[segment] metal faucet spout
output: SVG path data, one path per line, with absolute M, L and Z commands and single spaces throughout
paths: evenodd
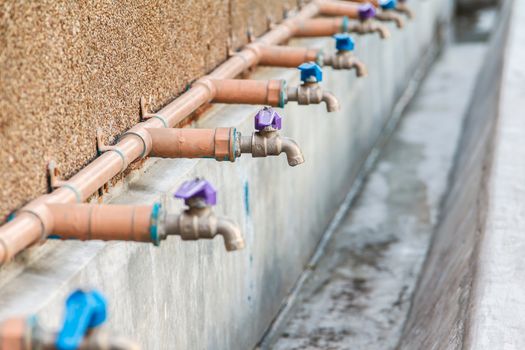
M 281 140 L 281 152 L 286 154 L 289 165 L 293 167 L 298 165 L 304 163 L 304 158 L 301 150 L 296 142 L 290 138 L 282 137 Z
M 382 21 L 391 21 L 395 22 L 396 26 L 396 27 L 400 29 L 404 27 L 404 22 L 401 16 L 393 11 L 394 10 L 386 10 L 376 14 L 376 19 Z
M 324 101 L 326 105 L 328 113 L 329 112 L 335 112 L 340 110 L 340 106 L 338 101 L 336 97 L 332 94 L 329 92 L 324 91 L 322 95 L 322 101 Z
M 217 234 L 222 235 L 224 240 L 225 247 L 227 251 L 232 251 L 244 249 L 245 243 L 239 227 L 232 221 L 230 219 L 219 217 L 217 220 Z

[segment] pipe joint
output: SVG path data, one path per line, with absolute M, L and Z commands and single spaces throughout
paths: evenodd
M 119 141 L 127 137 L 135 137 L 141 140 L 142 146 L 142 150 L 140 158 L 144 158 L 149 155 L 152 149 L 152 139 L 150 133 L 150 129 L 146 128 L 147 124 L 145 122 L 141 122 L 136 125 L 123 134 L 120 138 Z M 125 160 L 128 164 L 130 163 L 126 158 Z

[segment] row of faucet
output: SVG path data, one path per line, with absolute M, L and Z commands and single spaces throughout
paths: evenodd
M 372 0 L 372 4 L 367 3 L 349 8 L 343 1 L 322 1 L 322 15 L 332 16 L 347 15 L 336 19 L 326 18 L 306 19 L 291 29 L 294 37 L 334 36 L 336 51 L 333 55 L 324 55 L 320 49 L 267 45 L 262 42 L 254 42 L 247 45 L 248 50 L 235 54 L 242 59 L 243 52 L 251 52 L 256 58 L 256 65 L 280 67 L 299 67 L 302 85 L 288 88 L 284 80 L 259 81 L 244 79 L 217 79 L 212 76 L 206 76 L 196 81 L 193 86 L 201 86 L 208 90 L 208 102 L 267 105 L 254 116 L 254 132 L 249 136 L 244 136 L 234 128 L 199 129 L 185 128 L 169 128 L 169 122 L 160 114 L 148 113 L 141 98 L 141 113 L 144 120 L 157 118 L 165 128 L 134 127 L 122 135 L 121 139 L 129 137 L 139 138 L 143 145 L 142 156 L 169 158 L 210 158 L 219 161 L 234 161 L 243 154 L 250 154 L 254 157 L 277 156 L 284 152 L 291 167 L 304 163 L 303 154 L 294 140 L 281 136 L 282 118 L 272 107 L 282 107 L 291 100 L 303 105 L 325 103 L 329 113 L 337 111 L 340 105 L 334 95 L 321 89 L 323 74 L 321 66 L 329 66 L 335 69 L 355 69 L 357 77 L 367 76 L 367 68 L 353 53 L 356 44 L 348 32 L 361 34 L 377 32 L 383 39 L 390 36 L 388 29 L 374 20 L 394 21 L 399 28 L 403 27 L 402 13 L 411 19 L 413 15 L 404 0 Z M 22 210 L 38 217 L 42 227 L 43 238 L 91 240 L 115 240 L 159 243 L 171 235 L 177 235 L 183 240 L 212 239 L 218 235 L 223 235 L 226 251 L 234 251 L 244 248 L 244 239 L 238 226 L 227 218 L 216 216 L 211 208 L 217 203 L 217 191 L 207 180 L 197 178 L 183 183 L 173 196 L 184 201 L 186 208 L 179 214 L 170 213 L 159 203 L 148 205 L 104 205 L 45 203 L 44 209 L 32 211 L 30 207 Z M 106 319 L 105 298 L 98 292 L 77 290 L 66 300 L 66 312 L 62 329 L 57 333 L 43 329 L 34 317 L 10 319 L 0 324 L 0 349 L 21 349 L 98 350 L 102 349 L 125 350 L 139 349 L 137 345 L 124 338 L 112 337 L 92 329 L 99 327 Z M 113 152 L 122 159 L 122 170 L 129 165 L 121 149 L 102 144 L 101 134 L 97 132 L 97 145 L 100 153 Z M 52 167 L 50 177 L 52 187 L 69 186 L 59 181 Z M 82 198 L 80 191 L 70 186 L 77 197 Z M 354 26 L 350 23 L 349 18 L 360 20 Z M 382 8 L 378 13 L 375 6 Z

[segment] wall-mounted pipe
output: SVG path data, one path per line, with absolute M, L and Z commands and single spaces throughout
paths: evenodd
M 204 84 L 196 84 L 183 94 L 156 113 L 156 118 L 152 118 L 135 126 L 126 133 L 129 137 L 121 138 L 114 147 L 119 152 L 105 152 L 68 180 L 62 182 L 61 186 L 49 194 L 40 197 L 34 200 L 22 209 L 15 218 L 0 227 L 0 264 L 5 263 L 22 250 L 46 238 L 42 236 L 44 224 L 38 212 L 46 212 L 46 204 L 75 203 L 84 201 L 115 176 L 122 172 L 124 163 L 129 165 L 134 161 L 147 155 L 147 150 L 151 145 L 146 144 L 142 136 L 146 128 L 156 128 L 173 127 L 182 121 L 204 104 L 209 103 L 209 90 Z M 282 43 L 293 37 L 295 28 L 302 22 L 319 14 L 319 2 L 313 2 L 306 5 L 293 17 L 287 19 L 255 41 L 267 45 L 273 45 Z M 216 68 L 209 76 L 214 79 L 226 79 L 235 77 L 256 64 L 257 58 L 253 51 L 249 49 L 244 49 Z
M 186 203 L 194 203 L 196 199 L 203 200 L 205 204 L 197 207 L 190 205 L 189 209 L 180 214 L 169 213 L 157 203 L 152 205 L 106 205 L 84 204 L 47 204 L 45 215 L 41 217 L 41 221 L 46 223 L 44 230 L 44 235 L 57 239 L 97 240 L 109 241 L 114 240 L 123 241 L 150 242 L 156 245 L 171 235 L 179 235 L 183 239 L 211 239 L 218 235 L 223 235 L 227 251 L 243 249 L 244 243 L 239 228 L 228 219 L 215 216 L 210 207 L 216 203 L 216 191 L 205 179 L 186 182 L 177 192 L 176 196 L 185 191 L 191 191 L 191 196 L 185 197 Z M 173 221 L 181 222 L 181 226 L 172 226 Z
M 356 23 L 351 23 L 348 19 L 348 17 L 338 17 L 336 18 L 317 18 L 305 20 L 297 25 L 294 29 L 294 37 L 321 37 L 332 36 L 338 33 L 356 33 L 361 35 L 373 33 L 378 33 L 383 40 L 391 36 L 390 32 L 386 26 L 371 19 L 362 20 Z
M 281 118 L 272 108 L 264 108 L 255 115 L 255 127 L 257 131 L 250 136 L 244 136 L 234 128 L 198 129 L 185 128 L 181 129 L 174 128 L 166 129 L 147 129 L 151 136 L 152 146 L 150 156 L 168 158 L 211 158 L 220 161 L 234 161 L 244 153 L 250 153 L 254 157 L 278 156 L 282 153 L 286 154 L 290 166 L 296 166 L 304 162 L 301 150 L 293 140 L 285 137 L 281 137 L 277 131 L 281 129 Z
M 87 291 L 77 290 L 70 295 L 66 302 L 66 308 L 63 326 L 59 332 L 49 331 L 40 325 L 36 316 L 26 317 L 16 317 L 0 322 L 0 350 L 139 350 L 140 346 L 127 338 L 113 335 L 103 332 L 98 328 L 106 321 L 107 308 L 105 299 L 102 294 L 97 291 Z
M 310 49 L 310 48 L 269 45 L 251 44 L 247 47 L 253 50 L 259 58 L 258 65 L 264 66 L 287 67 L 296 67 L 307 62 L 315 62 L 321 66 L 329 66 L 336 70 L 341 69 L 355 69 L 357 77 L 362 77 L 367 75 L 367 70 L 365 65 L 358 58 L 353 55 L 354 43 L 351 37 L 347 34 L 340 34 L 335 36 L 337 52 L 332 54 L 325 54 L 322 49 Z

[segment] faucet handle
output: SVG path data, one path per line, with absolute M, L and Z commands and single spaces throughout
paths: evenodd
M 345 33 L 338 33 L 340 34 L 336 34 L 332 37 L 335 39 L 336 43 L 336 49 L 339 51 L 353 51 L 355 46 L 355 44 L 354 40 L 349 34 Z
M 360 5 L 358 9 L 358 15 L 361 20 L 365 20 L 373 18 L 376 14 L 376 11 L 374 7 L 369 3 L 365 3 L 367 4 Z
M 379 0 L 379 4 L 382 9 L 385 10 L 392 10 L 396 8 L 397 6 L 397 0 Z
M 301 72 L 301 80 L 303 83 L 306 82 L 321 82 L 323 77 L 322 74 L 322 70 L 320 66 L 313 62 L 308 62 L 300 65 L 298 68 Z
M 280 130 L 282 127 L 282 118 L 273 108 L 269 107 L 265 107 L 258 111 L 254 118 L 255 126 L 255 130 L 261 131 L 266 128 L 270 127 L 275 130 Z
M 175 193 L 175 198 L 179 198 L 184 200 L 185 204 L 189 205 L 189 201 L 193 199 L 198 198 L 202 199 L 206 205 L 211 206 L 216 204 L 216 190 L 207 180 L 196 178 L 196 179 L 184 182 Z
M 66 307 L 64 323 L 56 339 L 56 348 L 60 350 L 74 350 L 78 348 L 82 342 L 88 330 L 99 326 L 105 322 L 107 315 L 107 305 L 105 297 L 99 292 L 94 290 L 86 292 L 81 290 L 76 290 L 66 299 Z

